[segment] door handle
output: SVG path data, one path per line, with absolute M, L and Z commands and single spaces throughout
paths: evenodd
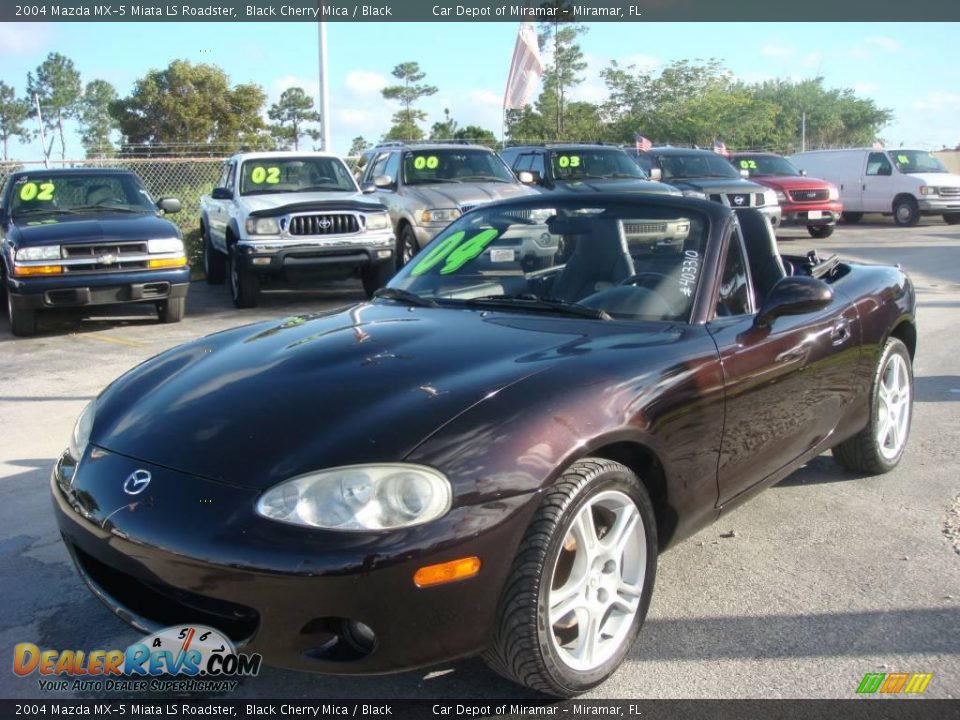
M 849 322 L 845 320 L 841 320 L 835 324 L 831 331 L 830 335 L 831 343 L 835 346 L 841 345 L 850 338 L 850 329 Z

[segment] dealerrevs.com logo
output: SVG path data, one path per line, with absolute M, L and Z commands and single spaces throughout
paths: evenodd
M 917 673 L 895 672 L 893 673 L 867 673 L 861 681 L 856 691 L 859 694 L 872 694 L 876 693 L 887 694 L 923 694 L 933 677 L 933 673 Z
M 221 692 L 234 690 L 239 682 L 233 678 L 258 675 L 262 655 L 238 653 L 231 641 L 215 629 L 200 625 L 171 626 L 148 636 L 122 650 L 42 650 L 32 643 L 19 643 L 14 647 L 13 672 L 25 678 L 37 674 L 40 691 L 191 692 Z

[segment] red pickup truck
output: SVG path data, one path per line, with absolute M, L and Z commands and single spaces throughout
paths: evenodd
M 838 188 L 824 180 L 807 177 L 783 157 L 771 153 L 749 152 L 731 155 L 729 159 L 737 169 L 747 173 L 750 180 L 775 190 L 782 214 L 781 226 L 805 225 L 813 238 L 825 238 L 831 235 L 842 211 Z

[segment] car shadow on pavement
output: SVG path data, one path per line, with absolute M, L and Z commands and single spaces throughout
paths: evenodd
M 840 482 L 848 482 L 855 479 L 859 476 L 846 471 L 836 464 L 830 455 L 824 454 L 815 458 L 779 482 L 775 487 L 789 487 Z
M 914 378 L 914 398 L 916 402 L 960 402 L 960 377 L 946 375 L 944 376 L 918 376 Z

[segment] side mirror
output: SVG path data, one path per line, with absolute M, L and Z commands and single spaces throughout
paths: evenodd
M 389 175 L 379 175 L 374 177 L 373 183 L 376 188 L 387 189 L 394 187 L 394 183 L 393 178 Z
M 212 190 L 211 195 L 211 199 L 226 200 L 231 200 L 233 197 L 233 192 L 228 188 L 221 187 L 217 187 Z
M 799 173 L 801 176 L 805 176 L 807 175 L 807 171 L 805 169 L 801 169 L 800 168 Z
M 750 173 L 748 169 L 740 169 L 739 172 L 741 178 L 745 178 L 745 179 L 750 177 Z
M 655 167 L 650 169 L 649 175 L 650 179 L 654 181 L 660 181 L 662 178 L 662 172 L 660 168 Z
M 541 184 L 542 180 L 541 174 L 537 171 L 520 171 L 518 174 L 518 178 L 521 183 L 527 185 Z
M 833 291 L 824 281 L 815 278 L 801 275 L 784 277 L 775 284 L 764 301 L 754 321 L 755 326 L 763 328 L 770 327 L 777 317 L 806 314 L 823 309 L 831 303 L 833 298 Z
M 377 187 L 374 182 L 366 182 L 360 185 L 360 189 L 362 193 L 367 194 L 372 193 L 376 191 Z
M 170 197 L 164 197 L 157 201 L 157 207 L 166 214 L 179 213 L 181 210 L 181 203 L 179 199 Z

